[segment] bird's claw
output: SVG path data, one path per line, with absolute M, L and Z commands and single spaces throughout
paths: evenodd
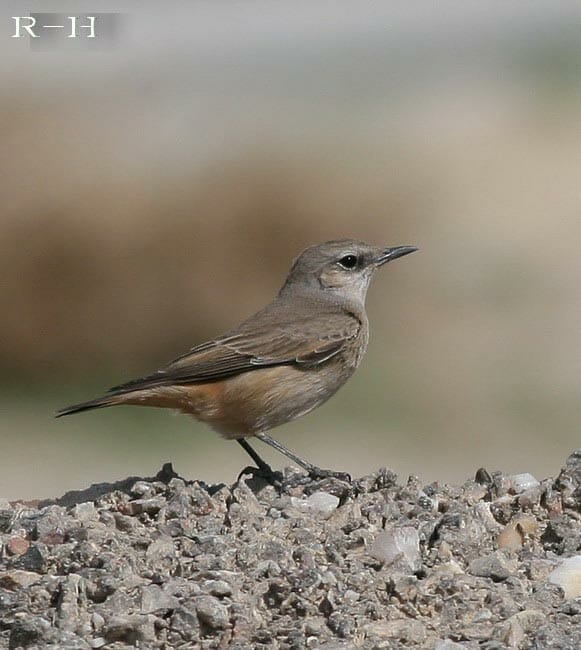
M 319 480 L 327 478 L 332 478 L 349 483 L 352 481 L 351 475 L 345 472 L 341 472 L 314 467 L 308 471 L 309 477 L 314 480 Z
M 240 472 L 236 481 L 240 481 L 241 477 L 246 474 L 250 474 L 254 478 L 259 478 L 264 480 L 276 487 L 280 487 L 282 476 L 280 472 L 276 472 L 267 464 L 259 467 L 249 465 L 243 468 Z

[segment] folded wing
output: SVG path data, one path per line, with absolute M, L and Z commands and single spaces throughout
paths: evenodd
M 297 365 L 303 367 L 313 367 L 324 363 L 339 353 L 347 342 L 357 336 L 362 323 L 349 312 L 338 313 L 327 313 L 301 318 L 294 313 L 290 322 L 279 321 L 273 327 L 272 320 L 259 318 L 249 321 L 232 333 L 195 347 L 187 353 L 153 374 L 113 387 L 109 393 L 120 394 L 159 386 L 178 385 L 212 381 L 261 368 L 282 365 Z

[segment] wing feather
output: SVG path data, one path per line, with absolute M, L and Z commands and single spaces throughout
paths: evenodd
M 111 388 L 110 393 L 125 393 L 157 386 L 186 384 L 213 381 L 261 368 L 279 365 L 297 365 L 301 367 L 313 367 L 324 363 L 340 352 L 345 343 L 357 336 L 361 326 L 359 319 L 349 312 L 320 314 L 301 318 L 296 315 L 291 319 L 280 321 L 273 327 L 270 318 L 261 323 L 261 318 L 250 320 L 231 333 L 195 347 L 163 368 L 152 374 Z

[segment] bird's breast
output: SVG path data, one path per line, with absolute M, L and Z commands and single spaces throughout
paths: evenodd
M 327 400 L 341 387 L 356 368 L 344 358 L 333 359 L 317 368 L 303 369 L 291 365 L 259 369 L 215 382 L 179 387 L 181 397 L 176 407 L 207 423 L 224 436 L 230 438 L 244 437 L 267 431 L 309 412 Z

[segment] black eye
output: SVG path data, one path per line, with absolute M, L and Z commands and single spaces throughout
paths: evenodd
M 338 264 L 344 268 L 349 270 L 353 269 L 357 266 L 358 258 L 354 255 L 350 254 L 346 255 L 339 260 L 338 259 Z

